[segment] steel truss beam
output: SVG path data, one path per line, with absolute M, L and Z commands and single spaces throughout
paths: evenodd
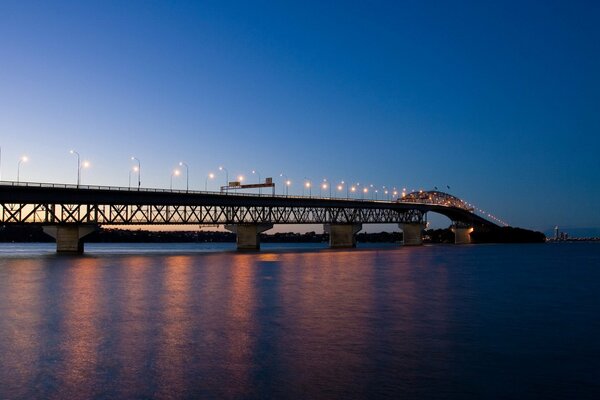
M 0 203 L 0 223 L 11 224 L 35 223 L 40 224 L 83 224 L 120 225 L 174 224 L 214 225 L 256 223 L 287 224 L 308 224 L 335 223 L 339 224 L 370 223 L 422 223 L 425 219 L 425 212 L 416 209 L 398 210 L 386 208 L 334 207 L 271 206 L 165 205 L 92 204 L 26 204 Z

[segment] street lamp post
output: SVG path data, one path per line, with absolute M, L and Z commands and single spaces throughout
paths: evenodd
M 180 172 L 180 171 L 176 169 L 171 173 L 170 180 L 170 190 L 174 189 L 173 188 L 173 177 L 175 176 L 179 176 Z
M 213 173 L 209 173 L 206 178 L 205 181 L 205 191 L 207 191 L 208 178 L 209 179 L 214 179 L 215 175 Z
M 138 165 L 137 167 L 138 177 L 138 191 L 140 190 L 141 184 L 141 164 L 139 159 L 135 157 L 132 156 L 131 159 L 132 161 L 136 161 Z
M 89 162 L 84 160 L 82 164 L 81 165 L 81 170 L 86 169 L 84 168 L 88 168 L 90 167 L 90 163 Z M 81 177 L 81 181 L 80 179 L 81 183 L 83 181 L 82 172 L 80 173 Z
M 129 169 L 128 182 L 128 188 L 131 189 L 131 175 L 132 171 L 134 172 L 138 172 L 138 167 L 136 166 L 132 167 L 134 168 Z
M 285 189 L 282 186 L 282 194 L 288 195 L 289 180 L 287 175 L 283 173 L 280 173 L 280 177 L 282 177 L 285 188 Z M 285 190 L 285 192 L 283 191 Z
M 305 186 L 309 191 L 309 197 L 312 197 L 312 188 L 311 181 L 307 178 L 305 176 Z
M 181 166 L 185 166 L 186 170 L 186 194 L 189 190 L 189 166 L 184 162 L 179 162 L 180 167 Z
M 77 151 L 73 150 L 70 150 L 70 154 L 75 154 L 77 158 L 77 187 L 81 186 L 80 185 L 80 174 L 81 168 L 80 155 Z
M 327 189 L 329 185 L 325 182 L 323 182 L 320 187 L 320 197 L 322 197 L 322 190 L 326 190 Z M 331 189 L 329 186 L 330 191 L 329 192 L 329 196 L 331 199 Z
M 26 162 L 28 161 L 28 157 L 27 156 L 23 156 L 19 159 L 18 163 L 17 174 L 17 183 L 21 182 L 20 181 L 20 167 L 22 162 Z
M 230 185 L 229 184 L 228 171 L 225 167 L 221 166 L 219 166 L 219 170 L 221 171 L 225 171 L 226 177 L 225 187 L 226 186 Z

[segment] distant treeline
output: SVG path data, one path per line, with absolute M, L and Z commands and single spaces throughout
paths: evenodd
M 99 230 L 85 237 L 85 242 L 98 243 L 138 243 L 185 242 L 235 242 L 235 234 L 227 231 L 161 231 L 108 229 L 100 228 Z M 496 229 L 483 231 L 475 230 L 471 235 L 473 243 L 522 243 L 545 242 L 546 238 L 543 233 L 519 228 L 505 227 Z M 0 226 L 0 242 L 52 242 L 55 240 L 44 233 L 41 226 L 34 225 L 22 226 L 14 226 Z M 328 233 L 298 233 L 288 232 L 286 233 L 260 234 L 261 241 L 267 243 L 315 243 L 326 242 L 330 239 Z M 404 239 L 402 232 L 381 232 L 377 233 L 357 233 L 358 242 L 369 243 L 389 243 L 400 242 Z M 433 229 L 424 231 L 424 243 L 454 243 L 454 233 L 449 229 Z

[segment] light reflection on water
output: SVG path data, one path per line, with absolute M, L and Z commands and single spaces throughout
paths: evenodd
M 16 253 L 0 247 L 0 398 L 405 398 L 558 397 L 594 398 L 600 391 L 598 380 L 600 368 L 599 321 L 600 245 L 580 244 L 576 246 L 531 245 L 511 246 L 442 246 L 331 251 L 299 247 L 256 253 L 200 252 L 183 245 L 173 247 L 122 245 L 116 255 L 99 245 L 82 257 L 61 257 L 46 253 L 47 248 L 23 245 Z

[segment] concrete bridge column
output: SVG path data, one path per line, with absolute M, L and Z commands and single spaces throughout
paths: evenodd
M 403 233 L 403 245 L 408 246 L 413 246 L 422 245 L 422 232 L 426 227 L 426 223 L 400 223 L 399 226 Z
M 453 227 L 450 229 L 454 232 L 455 236 L 455 244 L 470 244 L 471 242 L 471 238 L 470 234 L 475 230 L 471 227 Z
M 329 248 L 351 248 L 356 247 L 356 235 L 362 228 L 362 224 L 358 223 L 359 224 L 324 224 L 324 228 L 325 232 L 329 233 Z
M 56 240 L 57 248 L 57 253 L 62 253 L 81 254 L 84 250 L 84 244 L 82 238 L 98 229 L 96 225 L 70 225 L 55 225 L 43 226 L 43 231 Z
M 259 234 L 273 228 L 273 224 L 264 223 L 256 224 L 249 223 L 251 224 L 237 224 L 225 225 L 225 229 L 235 233 L 236 236 L 237 250 L 260 250 L 260 239 Z

